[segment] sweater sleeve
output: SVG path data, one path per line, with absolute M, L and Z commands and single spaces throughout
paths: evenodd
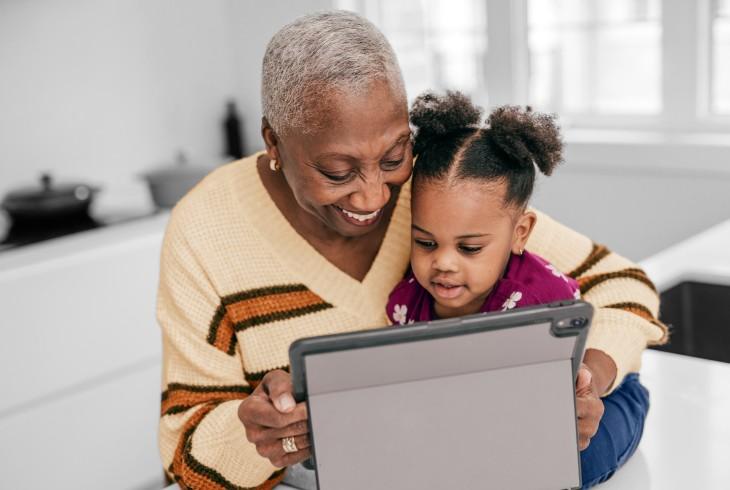
M 601 350 L 612 358 L 617 367 L 617 376 L 608 393 L 615 389 L 629 372 L 638 372 L 641 365 L 641 355 L 646 346 L 664 344 L 667 339 L 667 327 L 657 320 L 659 299 L 656 289 L 644 271 L 628 260 L 612 252 L 604 246 L 595 243 L 587 237 L 563 225 L 542 213 L 535 211 L 538 216 L 537 223 L 527 244 L 528 250 L 543 257 L 565 274 L 577 280 L 582 297 L 596 308 L 586 347 Z
M 242 361 L 238 349 L 222 350 L 208 342 L 209 328 L 222 311 L 220 298 L 180 227 L 173 212 L 163 243 L 157 304 L 157 317 L 162 333 L 163 361 L 161 411 L 159 425 L 159 448 L 165 470 L 182 488 L 199 489 L 271 489 L 283 478 L 283 470 L 275 467 L 257 453 L 255 446 L 247 441 L 244 428 L 237 416 L 238 405 L 252 390 L 244 379 Z

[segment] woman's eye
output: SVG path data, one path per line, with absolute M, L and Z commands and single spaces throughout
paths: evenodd
M 342 175 L 336 174 L 330 174 L 325 172 L 321 172 L 325 177 L 333 182 L 338 183 L 344 183 L 348 182 L 352 179 L 354 174 L 350 173 Z
M 484 247 L 478 246 L 470 246 L 462 245 L 459 247 L 461 251 L 467 254 L 475 254 L 479 253 L 482 249 Z
M 436 244 L 434 241 L 429 240 L 415 239 L 414 242 L 420 247 L 426 249 L 430 249 L 435 248 Z
M 400 160 L 395 160 L 383 162 L 381 166 L 386 170 L 394 170 L 400 167 L 404 160 L 402 157 Z

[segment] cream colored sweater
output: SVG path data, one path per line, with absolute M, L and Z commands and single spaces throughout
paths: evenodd
M 162 250 L 157 314 L 163 337 L 163 378 L 159 441 L 161 456 L 167 473 L 186 489 L 271 488 L 283 478 L 283 471 L 258 454 L 248 441 L 237 415 L 238 406 L 269 370 L 288 367 L 288 348 L 292 341 L 303 337 L 373 328 L 387 324 L 384 307 L 389 293 L 408 267 L 410 240 L 410 185 L 404 185 L 380 250 L 365 279 L 361 283 L 337 269 L 296 233 L 265 191 L 256 168 L 257 154 L 217 169 L 184 198 L 172 212 Z M 584 298 L 598 307 L 587 344 L 610 355 L 618 367 L 617 385 L 628 372 L 639 370 L 641 353 L 648 343 L 660 343 L 667 332 L 655 319 L 659 300 L 651 282 L 636 266 L 539 212 L 538 221 L 527 247 L 579 281 Z

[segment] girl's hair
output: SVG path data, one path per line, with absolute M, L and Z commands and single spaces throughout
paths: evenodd
M 442 97 L 428 91 L 415 99 L 410 115 L 411 123 L 417 129 L 413 152 L 418 156 L 414 169 L 414 180 L 445 180 L 449 181 L 471 179 L 506 182 L 505 204 L 521 207 L 527 204 L 532 193 L 535 179 L 535 165 L 546 175 L 550 175 L 562 159 L 562 142 L 554 116 L 533 112 L 530 107 L 502 106 L 492 112 L 483 125 L 480 124 L 481 110 L 472 104 L 471 100 L 460 92 L 448 91 Z

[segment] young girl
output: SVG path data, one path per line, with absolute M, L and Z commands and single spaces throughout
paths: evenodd
M 537 216 L 526 208 L 534 186 L 536 166 L 544 175 L 550 175 L 562 159 L 562 144 L 553 117 L 510 106 L 497 108 L 480 126 L 480 111 L 463 94 L 448 91 L 443 98 L 427 93 L 416 98 L 410 119 L 417 130 L 413 153 L 417 155 L 412 184 L 412 234 L 411 269 L 390 295 L 387 312 L 392 324 L 401 324 L 496 311 L 579 297 L 578 284 L 538 256 L 524 250 Z

